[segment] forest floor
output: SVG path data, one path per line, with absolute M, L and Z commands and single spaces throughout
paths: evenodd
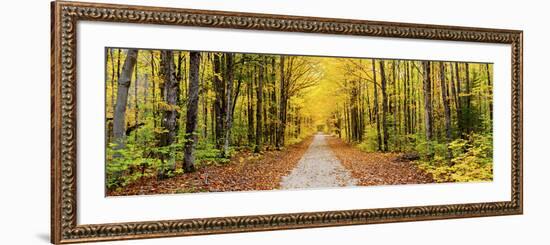
M 351 172 L 351 176 L 357 180 L 357 186 L 387 185 L 409 184 L 436 183 L 431 175 L 421 170 L 412 162 L 399 160 L 399 153 L 364 152 L 354 146 L 350 145 L 335 137 L 327 137 L 328 144 L 335 156 L 339 159 L 343 166 Z
M 287 147 L 281 151 L 266 151 L 261 154 L 255 154 L 249 151 L 240 152 L 231 158 L 230 162 L 224 164 L 199 166 L 196 172 L 177 175 L 171 178 L 160 180 L 154 177 L 143 178 L 121 189 L 109 191 L 107 196 L 117 196 L 209 192 L 244 191 L 250 191 L 284 189 L 333 187 L 348 186 L 362 186 L 429 183 L 435 182 L 431 175 L 421 170 L 412 162 L 399 160 L 399 153 L 389 153 L 365 152 L 335 137 L 321 134 L 307 138 L 301 142 Z
M 329 136 L 321 134 L 316 134 L 308 149 L 302 157 L 297 165 L 290 174 L 282 178 L 281 185 L 281 189 L 310 188 L 335 187 L 344 186 L 352 186 L 356 184 L 357 180 L 351 177 L 350 171 L 343 167 L 339 160 L 335 156 L 329 147 L 326 140 Z
M 314 137 L 309 137 L 299 143 L 287 147 L 281 151 L 266 151 L 261 154 L 255 154 L 249 151 L 240 152 L 233 156 L 229 163 L 217 165 L 199 166 L 196 172 L 183 174 L 163 180 L 159 180 L 154 177 L 140 179 L 133 183 L 120 189 L 108 192 L 108 196 L 142 195 L 209 192 L 243 191 L 279 189 L 282 177 L 288 175 L 296 166 L 308 148 Z

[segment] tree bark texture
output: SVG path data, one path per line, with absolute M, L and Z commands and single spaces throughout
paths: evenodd
M 186 123 L 186 127 L 184 153 L 184 168 L 185 172 L 193 172 L 195 169 L 195 165 L 194 152 L 198 138 L 197 134 L 195 132 L 197 127 L 198 115 L 199 90 L 200 56 L 200 52 L 190 52 L 189 78 L 188 99 L 187 110 Z
M 117 96 L 115 108 L 113 127 L 114 141 L 117 145 L 114 149 L 123 149 L 125 146 L 125 139 L 126 137 L 125 132 L 126 120 L 125 122 L 126 109 L 128 101 L 128 93 L 131 82 L 132 75 L 136 64 L 138 50 L 134 49 L 129 49 L 126 56 L 120 76 L 118 80 Z
M 428 61 L 422 61 L 423 73 L 423 87 L 424 101 L 425 131 L 427 143 L 428 156 L 430 159 L 433 158 L 434 152 L 432 143 L 433 137 L 433 115 L 432 106 L 431 75 L 431 63 Z

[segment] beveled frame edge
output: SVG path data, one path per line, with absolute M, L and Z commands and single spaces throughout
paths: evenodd
M 398 222 L 519 214 L 523 213 L 523 54 L 523 31 L 511 30 L 357 20 L 231 12 L 92 3 L 57 1 L 51 3 L 51 242 L 57 244 L 83 242 L 149 238 L 288 229 Z M 77 225 L 76 132 L 76 83 L 77 21 L 90 21 L 117 22 L 208 27 L 293 32 L 319 33 L 386 37 L 511 44 L 512 80 L 512 142 L 511 201 L 391 208 L 367 209 L 335 211 L 192 219 L 81 225 Z

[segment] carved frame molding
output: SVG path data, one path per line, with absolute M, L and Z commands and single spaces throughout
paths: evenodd
M 523 105 L 522 101 L 523 31 L 416 24 L 278 15 L 136 6 L 57 1 L 51 4 L 51 149 L 51 243 L 68 243 L 194 235 L 255 231 L 382 223 L 502 215 L 522 214 L 523 210 L 523 148 Z M 77 225 L 77 181 L 76 176 L 77 116 L 77 75 L 77 21 L 125 22 L 130 23 L 190 26 L 291 32 L 321 33 L 382 37 L 461 41 L 470 42 L 502 43 L 511 45 L 512 123 L 511 201 L 497 202 L 352 210 L 210 218 L 82 225 Z

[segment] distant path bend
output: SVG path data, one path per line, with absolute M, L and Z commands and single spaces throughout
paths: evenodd
M 327 135 L 319 134 L 314 136 L 313 141 L 296 166 L 289 175 L 282 177 L 280 185 L 280 189 L 314 188 L 349 186 L 353 186 L 357 184 L 357 180 L 353 178 L 348 170 L 342 166 L 341 162 L 337 159 L 328 145 L 326 139 Z

